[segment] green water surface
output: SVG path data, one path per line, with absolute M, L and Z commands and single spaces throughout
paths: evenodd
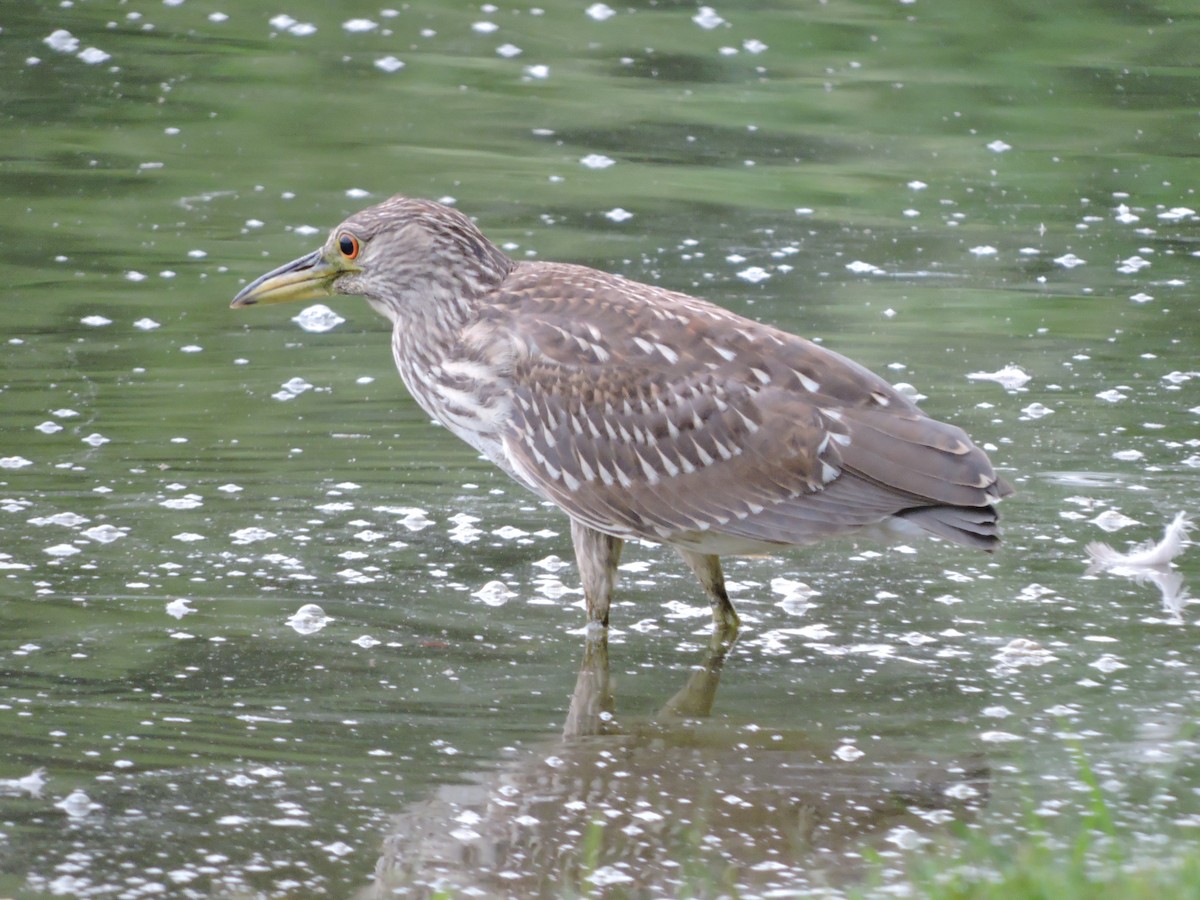
M 854 884 L 869 849 L 883 855 L 883 884 L 903 891 L 905 855 L 955 822 L 1018 834 L 1030 819 L 1070 819 L 1086 804 L 1075 753 L 1090 759 L 1133 855 L 1195 852 L 1200 812 L 1195 723 L 1200 704 L 1194 545 L 1154 575 L 1087 574 L 1087 543 L 1158 540 L 1178 512 L 1200 514 L 1200 196 L 1200 18 L 1193 2 L 887 2 L 595 3 L 230 4 L 216 0 L 4 2 L 0 27 L 0 893 L 21 897 L 418 896 L 444 886 L 456 896 L 792 896 Z M 385 324 L 358 300 L 330 302 L 344 323 L 310 332 L 292 320 L 303 308 L 227 309 L 244 282 L 317 246 L 345 215 L 397 192 L 454 202 L 512 255 L 579 262 L 683 291 L 817 339 L 927 396 L 923 407 L 968 429 L 1018 491 L 1003 507 L 1006 547 L 991 557 L 938 543 L 886 547 L 846 542 L 726 565 L 744 630 L 729 652 L 710 650 L 703 594 L 671 552 L 629 547 L 606 658 L 586 651 L 567 523 L 421 414 L 394 374 Z M 1018 389 L 978 376 L 1012 365 L 1030 376 Z M 314 631 L 293 616 L 315 603 L 328 621 Z

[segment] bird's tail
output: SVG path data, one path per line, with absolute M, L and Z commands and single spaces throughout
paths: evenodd
M 993 505 L 978 507 L 952 506 L 932 506 L 918 507 L 898 512 L 897 516 L 915 524 L 934 535 L 965 545 L 989 551 L 997 549 L 1002 539 L 998 524 L 999 514 Z

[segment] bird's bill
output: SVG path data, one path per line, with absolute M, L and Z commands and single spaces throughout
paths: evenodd
M 334 293 L 332 285 L 335 279 L 347 271 L 326 260 L 320 249 L 283 265 L 259 277 L 244 287 L 231 302 L 231 307 L 238 308 L 259 304 L 270 304 L 314 299 L 329 296 Z

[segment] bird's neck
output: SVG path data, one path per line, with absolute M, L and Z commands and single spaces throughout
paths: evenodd
M 373 307 L 392 322 L 393 332 L 392 342 L 397 364 L 407 382 L 417 371 L 427 371 L 453 353 L 453 348 L 460 343 L 462 332 L 478 319 L 479 302 L 475 299 L 457 294 L 436 295 L 427 288 L 417 296 L 406 298 L 408 302 L 381 304 L 370 300 Z
M 394 329 L 404 331 L 411 341 L 434 340 L 455 333 L 474 318 L 477 302 L 471 295 L 442 284 L 429 284 L 412 283 L 397 294 L 391 294 L 384 300 L 367 294 L 366 299 L 374 311 L 390 321 Z

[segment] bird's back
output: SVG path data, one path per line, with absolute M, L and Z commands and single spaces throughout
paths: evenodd
M 988 459 L 958 427 L 933 420 L 871 371 L 816 344 L 689 296 L 574 265 L 519 262 L 497 289 L 480 299 L 478 318 L 463 331 L 458 351 L 464 360 L 494 374 L 492 393 L 505 400 L 492 454 L 509 472 L 589 526 L 617 536 L 647 538 L 712 553 L 749 551 L 782 544 L 801 544 L 901 519 L 953 540 L 990 548 L 998 541 L 992 502 L 1011 490 L 995 474 Z

